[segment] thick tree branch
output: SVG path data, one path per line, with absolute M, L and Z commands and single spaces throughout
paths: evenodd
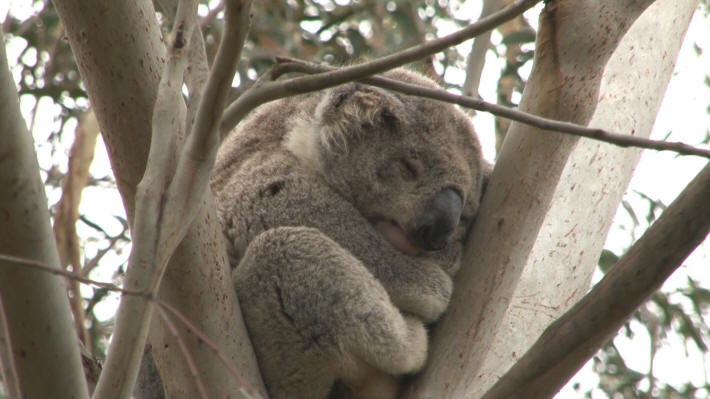
M 182 238 L 175 235 L 175 227 L 169 225 L 170 221 L 166 214 L 167 204 L 164 193 L 172 177 L 177 138 L 184 127 L 184 117 L 179 116 L 182 103 L 181 89 L 183 80 L 183 73 L 187 63 L 186 58 L 187 39 L 191 37 L 196 18 L 197 1 L 180 1 L 169 47 L 168 57 L 158 91 L 153 117 L 153 132 L 147 167 L 143 178 L 138 186 L 136 201 L 136 212 L 133 225 L 133 245 L 129 259 L 125 288 L 131 291 L 146 291 L 155 295 L 170 257 Z M 107 354 L 107 360 L 94 393 L 94 398 L 129 398 L 133 390 L 148 331 L 152 308 L 143 298 L 123 296 L 116 317 L 116 327 Z
M 710 165 L 704 168 L 660 217 L 614 266 L 606 276 L 581 300 L 560 318 L 550 325 L 530 349 L 485 395 L 483 399 L 548 397 L 557 392 L 576 371 L 616 332 L 638 307 L 642 305 L 682 263 L 685 258 L 707 237 L 710 227 Z
M 3 375 L 3 379 L 15 385 L 14 390 L 29 398 L 61 397 L 74 398 L 87 398 L 88 394 L 64 283 L 60 278 L 34 270 L 12 267 L 14 262 L 0 259 L 0 294 L 5 322 L 2 343 L 13 346 L 1 349 L 3 356 L 11 354 L 13 366 L 10 374 Z M 37 260 L 59 270 L 59 258 L 49 219 L 48 206 L 40 176 L 38 163 L 31 136 L 21 115 L 16 86 L 9 69 L 4 45 L 0 45 L 0 136 L 0 206 L 2 217 L 0 225 L 0 253 Z M 4 44 L 4 37 L 0 31 L 0 44 Z
M 475 397 L 481 397 L 530 348 L 541 333 L 589 290 L 589 283 L 605 240 L 606 232 L 631 177 L 641 151 L 602 145 L 589 139 L 578 143 L 570 157 L 555 190 L 554 199 L 536 239 L 529 264 L 523 272 L 499 328 L 491 333 L 495 335 L 494 342 L 478 375 Z M 635 22 L 624 36 L 604 69 L 598 105 L 589 125 L 634 131 L 636 136 L 646 137 L 650 134 L 668 82 L 672 75 L 675 59 L 691 16 L 697 5 L 697 0 L 659 0 L 650 6 Z
M 514 109 L 487 102 L 477 98 L 459 95 L 440 89 L 435 89 L 416 85 L 387 78 L 383 76 L 371 76 L 358 80 L 364 83 L 394 91 L 410 95 L 429 98 L 485 112 L 536 127 L 544 131 L 559 132 L 581 137 L 589 138 L 623 147 L 634 147 L 664 151 L 672 151 L 685 155 L 695 155 L 710 158 L 710 149 L 699 148 L 683 143 L 649 139 L 632 135 L 612 132 L 599 128 L 590 128 L 574 123 L 549 119 Z M 272 75 L 277 76 L 291 72 L 299 72 L 311 74 L 315 74 L 336 69 L 336 68 L 295 59 L 278 57 Z
M 203 395 L 197 381 L 204 381 L 211 397 L 230 395 L 237 390 L 245 392 L 247 384 L 252 392 L 265 393 L 230 280 L 228 267 L 221 243 L 221 229 L 215 218 L 213 204 L 208 191 L 202 205 L 202 218 L 213 223 L 205 223 L 200 218 L 193 224 L 173 258 L 161 286 L 159 295 L 163 303 L 181 309 L 194 323 L 210 333 L 219 345 L 219 355 L 224 357 L 223 351 L 239 365 L 240 375 L 235 368 L 220 368 L 215 356 L 205 350 L 204 341 L 189 335 L 191 328 L 183 329 L 182 336 L 176 336 L 170 325 L 162 318 L 154 318 L 149 337 L 152 348 L 152 357 L 159 369 L 166 395 L 190 396 Z M 209 93 L 203 93 L 209 74 L 202 33 L 196 28 L 189 45 L 188 56 L 189 64 L 185 73 L 185 82 L 189 92 L 186 126 L 187 130 L 202 129 L 202 135 L 211 134 L 203 122 L 209 123 L 213 111 L 224 109 L 224 103 L 217 91 L 229 89 L 249 23 L 249 6 L 233 2 L 229 7 L 230 14 L 224 13 L 227 19 L 225 35 L 221 44 L 222 52 L 219 60 L 215 60 L 215 72 L 212 76 L 212 87 Z M 214 154 L 193 151 L 197 159 L 184 162 L 186 169 L 204 174 L 209 172 Z M 170 23 L 174 22 L 178 0 L 159 0 L 158 4 Z M 199 380 L 194 379 L 190 364 L 185 366 L 183 353 L 175 349 L 186 344 L 201 374 Z M 203 112 L 202 127 L 195 127 L 199 107 L 204 97 Z M 196 272 L 203 278 L 197 284 L 184 276 Z M 177 207 L 194 206 L 195 200 L 177 199 L 181 202 Z M 204 312 L 205 308 L 216 308 L 224 312 Z M 220 269 L 216 274 L 210 269 L 214 265 Z M 185 216 L 178 211 L 178 220 L 184 220 Z M 171 190 L 175 191 L 177 184 L 174 180 Z M 203 178 L 194 177 L 198 184 Z M 234 11 L 244 11 L 237 16 Z M 217 9 L 225 9 L 222 3 Z M 194 154 L 182 154 L 189 158 Z M 200 189 L 190 192 L 198 193 Z
M 382 72 L 414 61 L 470 39 L 482 33 L 490 30 L 502 23 L 516 17 L 539 2 L 539 0 L 518 0 L 508 7 L 447 36 L 424 43 L 389 55 L 372 61 L 316 75 L 301 77 L 279 82 L 262 82 L 244 93 L 225 110 L 221 126 L 222 136 L 226 135 L 246 114 L 261 104 L 288 96 L 320 90 Z
M 220 51 L 201 99 L 195 122 L 185 145 L 180 151 L 176 149 L 176 140 L 184 129 L 185 118 L 176 115 L 182 108 L 181 90 L 187 59 L 187 39 L 191 37 L 196 17 L 197 2 L 181 1 L 178 6 L 167 61 L 158 91 L 153 118 L 153 134 L 146 172 L 138 187 L 134 225 L 134 245 L 130 256 L 126 288 L 133 290 L 148 290 L 152 296 L 156 294 L 170 257 L 189 229 L 194 218 L 199 212 L 208 187 L 209 174 L 215 158 L 219 141 L 218 125 L 230 85 L 249 24 L 249 2 L 241 3 L 229 2 L 226 7 L 227 31 L 220 45 Z M 123 297 L 117 316 L 116 327 L 109 351 L 108 360 L 97 386 L 96 397 L 127 397 L 131 393 L 151 317 L 151 307 L 139 298 Z M 204 386 L 196 384 L 201 396 L 204 392 Z M 180 156 L 174 161 L 177 150 Z
M 497 161 L 476 221 L 467 240 L 460 270 L 455 279 L 456 286 L 448 310 L 432 333 L 430 358 L 423 372 L 415 378 L 403 397 L 408 399 L 434 397 L 443 398 L 479 397 L 495 379 L 496 366 L 507 361 L 514 350 L 497 341 L 497 334 L 506 327 L 503 322 L 523 272 L 529 269 L 538 270 L 542 260 L 538 252 L 566 254 L 577 253 L 603 239 L 601 235 L 592 236 L 583 242 L 568 245 L 568 249 L 556 248 L 548 236 L 540 236 L 546 224 L 554 222 L 546 218 L 555 199 L 556 189 L 578 140 L 570 135 L 547 134 L 536 128 L 516 122 L 512 125 Z M 541 14 L 533 68 L 520 105 L 520 110 L 547 118 L 568 121 L 583 125 L 588 123 L 597 105 L 599 89 L 605 66 L 621 39 L 649 2 L 620 3 L 613 1 L 588 2 L 583 0 L 560 0 L 547 3 Z M 615 24 L 607 24 L 611 14 Z
M 65 27 L 70 44 L 109 153 L 111 163 L 130 223 L 136 220 L 135 203 L 137 184 L 145 173 L 151 130 L 151 124 L 158 84 L 165 60 L 165 48 L 151 0 L 135 0 L 87 2 L 79 0 L 54 0 L 57 11 Z M 180 309 L 194 323 L 214 340 L 222 352 L 234 363 L 251 390 L 265 393 L 231 282 L 226 254 L 213 200 L 208 192 L 201 204 L 201 210 L 171 259 L 159 293 L 160 299 Z M 153 354 L 169 397 L 195 397 L 199 395 L 182 360 L 175 341 L 160 318 L 154 318 L 150 330 L 152 347 L 164 349 Z M 187 341 L 211 397 L 225 397 L 240 390 L 240 385 L 198 339 L 188 337 Z
M 172 321 L 163 308 L 159 306 L 158 309 L 161 320 L 163 320 L 168 327 L 169 330 L 173 335 L 178 343 L 179 348 L 190 371 L 192 379 L 194 380 L 200 394 L 200 398 L 205 399 L 209 399 L 209 397 L 204 382 L 201 378 L 197 367 L 191 355 L 187 345 L 180 335 L 177 326 Z

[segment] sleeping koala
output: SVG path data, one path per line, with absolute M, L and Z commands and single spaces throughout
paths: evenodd
M 447 308 L 467 226 L 477 212 L 486 166 L 482 160 L 479 143 L 467 116 L 452 106 L 430 100 L 408 96 L 352 82 L 321 92 L 292 97 L 262 107 L 229 136 L 220 150 L 211 183 L 218 202 L 236 290 L 267 389 L 272 399 L 323 399 L 343 396 L 367 399 L 392 399 L 399 393 L 398 377 L 420 371 L 427 357 L 427 335 L 425 325 L 436 320 Z M 434 82 L 413 72 L 398 70 L 385 74 L 390 78 L 435 88 Z

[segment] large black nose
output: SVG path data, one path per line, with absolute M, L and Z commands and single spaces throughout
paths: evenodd
M 448 188 L 436 194 L 428 203 L 424 211 L 416 220 L 410 232 L 410 235 L 416 245 L 421 249 L 430 251 L 443 249 L 457 226 L 462 210 L 462 198 L 455 190 Z

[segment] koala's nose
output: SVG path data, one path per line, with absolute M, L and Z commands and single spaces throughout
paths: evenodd
M 429 202 L 424 211 L 417 219 L 410 234 L 415 244 L 421 249 L 428 251 L 439 250 L 444 248 L 455 229 L 458 223 L 462 210 L 462 198 L 454 189 L 447 188 L 435 195 Z

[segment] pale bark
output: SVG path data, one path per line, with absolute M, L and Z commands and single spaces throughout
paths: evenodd
M 421 375 L 415 379 L 406 394 L 405 398 L 451 398 L 474 397 L 486 391 L 480 378 L 489 349 L 502 354 L 508 347 L 492 348 L 520 277 L 528 267 L 537 270 L 544 266 L 536 257 L 536 242 L 543 238 L 540 234 L 546 224 L 554 224 L 546 216 L 552 205 L 558 181 L 578 140 L 574 137 L 540 132 L 518 123 L 513 123 L 503 146 L 464 256 L 462 269 L 456 279 L 456 286 L 449 310 L 435 330 L 432 339 L 429 363 Z M 548 3 L 541 15 L 533 71 L 525 89 L 520 109 L 537 115 L 584 124 L 588 123 L 596 107 L 599 87 L 603 71 L 609 58 L 627 29 L 650 2 L 621 3 L 614 1 L 591 2 L 581 1 L 557 1 Z M 580 242 L 578 248 L 569 247 L 567 251 L 584 251 L 590 242 Z M 594 238 L 603 241 L 606 228 Z M 547 251 L 563 251 L 554 246 Z
M 505 49 L 502 58 L 506 59 L 506 65 L 504 66 L 497 84 L 497 103 L 503 105 L 511 105 L 513 93 L 521 83 L 518 74 L 520 68 L 517 65 L 519 61 L 524 55 L 522 49 L 523 43 L 509 42 L 505 44 Z M 525 18 L 521 16 L 505 23 L 499 26 L 497 29 L 503 37 L 504 42 L 516 35 L 522 35 L 528 32 L 534 34 L 534 31 Z M 497 117 L 495 120 L 495 148 L 497 153 L 500 151 L 504 137 L 507 132 L 510 125 L 511 121 L 505 118 Z M 503 5 L 507 6 L 511 0 L 503 0 Z
M 21 390 L 19 377 L 17 373 L 13 351 L 12 340 L 10 336 L 10 332 L 7 319 L 0 296 L 0 363 L 1 371 L 0 376 L 2 377 L 3 387 L 9 398 L 19 398 L 23 397 Z
M 707 237 L 710 227 L 710 166 L 706 166 L 659 218 L 614 266 L 592 291 L 561 317 L 549 326 L 534 345 L 486 394 L 482 399 L 520 399 L 549 397 L 560 389 L 564 384 L 603 344 L 609 340 L 628 319 L 664 282 L 683 262 L 686 257 Z
M 11 351 L 3 349 L 2 354 L 11 353 L 14 369 L 14 375 L 3 374 L 3 378 L 17 383 L 12 385 L 15 392 L 21 391 L 24 398 L 88 398 L 88 392 L 82 368 L 77 337 L 74 331 L 71 313 L 63 278 L 44 272 L 26 268 L 16 262 L 0 261 L 0 295 L 5 319 L 2 334 L 2 343 L 11 343 Z M 50 223 L 48 208 L 32 138 L 21 115 L 15 84 L 10 74 L 3 44 L 0 50 L 0 121 L 0 184 L 0 253 L 35 260 L 59 269 L 59 258 Z M 0 42 L 5 43 L 0 32 Z
M 114 173 L 130 220 L 135 214 L 134 199 L 137 185 L 145 169 L 151 131 L 152 112 L 165 53 L 152 4 L 147 0 L 86 2 L 73 0 L 54 0 L 55 4 L 65 26 L 70 43 L 108 148 Z M 218 346 L 237 367 L 249 388 L 265 396 L 263 387 L 231 283 L 220 227 L 217 220 L 213 201 L 209 195 L 201 201 L 202 210 L 173 255 L 161 285 L 159 297 L 180 310 Z M 173 337 L 161 322 L 153 322 L 150 332 L 150 340 L 156 350 L 154 355 L 170 397 L 198 397 L 197 388 Z M 214 355 L 189 333 L 185 333 L 184 338 L 211 397 L 234 397 L 240 386 Z
M 192 34 L 197 6 L 196 1 L 191 1 L 184 7 L 179 7 L 177 12 L 183 14 L 178 18 L 170 35 L 165 63 L 153 112 L 151 141 L 148 161 L 144 175 L 137 187 L 132 232 L 133 241 L 123 288 L 133 291 L 143 291 L 152 298 L 157 292 L 169 258 L 182 237 L 174 228 L 163 228 L 167 223 L 172 227 L 179 223 L 168 207 L 171 199 L 167 192 L 177 161 L 178 137 L 184 136 L 185 107 L 181 94 L 184 70 L 186 65 L 186 41 Z M 142 297 L 122 296 L 115 318 L 115 327 L 107 353 L 107 359 L 94 393 L 95 398 L 106 398 L 127 399 L 132 393 L 145 346 L 153 310 L 153 306 Z M 187 217 L 184 223 L 187 227 L 193 221 Z
M 99 132 L 97 123 L 93 113 L 89 109 L 80 119 L 75 132 L 75 138 L 69 155 L 68 170 L 62 183 L 62 195 L 59 201 L 55 206 L 54 224 L 53 228 L 62 267 L 80 276 L 83 275 L 79 238 L 76 231 L 76 222 L 79 216 L 79 206 L 82 192 L 89 179 L 89 170 L 93 157 Z M 85 324 L 85 314 L 83 300 L 80 291 L 80 284 L 78 280 L 67 281 L 76 332 L 90 353 L 93 347 Z
M 561 315 L 586 293 L 609 227 L 639 158 L 640 150 L 620 148 L 582 139 L 572 153 L 555 192 L 551 207 L 531 252 L 530 260 L 521 277 L 501 326 L 496 332 L 493 346 L 476 378 L 477 384 L 474 396 L 480 396 L 510 367 L 521 357 L 549 324 Z M 658 0 L 637 21 L 625 36 L 608 64 L 603 77 L 598 106 L 589 126 L 607 128 L 642 137 L 649 136 L 674 66 L 675 60 L 691 16 L 697 4 L 696 0 Z
M 478 90 L 482 72 L 485 64 L 485 57 L 487 52 L 491 45 L 490 41 L 491 37 L 491 31 L 488 31 L 474 38 L 471 51 L 467 57 L 466 68 L 466 78 L 463 87 L 462 93 L 467 96 L 478 97 Z M 484 0 L 480 18 L 485 17 L 497 11 L 503 7 L 503 0 Z

